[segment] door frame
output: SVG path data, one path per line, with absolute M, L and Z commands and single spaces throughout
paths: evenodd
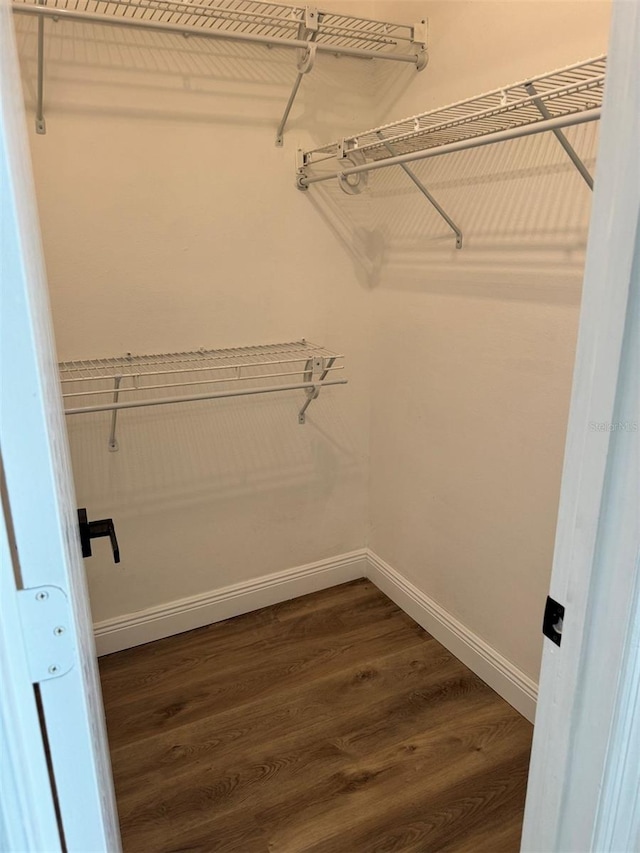
M 640 580 L 638 566 L 640 547 L 640 426 L 639 422 L 640 360 L 640 81 L 637 64 L 640 53 L 640 1 L 616 0 L 614 6 L 575 368 L 560 499 L 550 596 L 565 607 L 560 646 L 545 638 L 522 843 L 522 851 L 640 851 L 640 807 L 637 796 L 640 761 Z
M 639 444 L 631 431 L 594 429 L 591 424 L 613 424 L 636 411 L 638 324 L 632 310 L 638 299 L 639 119 L 640 87 L 636 66 L 640 43 L 640 6 L 637 0 L 616 0 L 602 126 L 551 588 L 551 595 L 567 607 L 560 649 L 546 640 L 523 836 L 524 851 L 629 850 L 636 843 L 640 813 L 633 786 L 640 733 L 640 599 L 637 565 L 638 538 L 634 470 Z M 78 639 L 75 664 L 68 674 L 42 682 L 41 692 L 58 798 L 68 851 L 118 851 L 119 837 L 84 576 L 73 513 L 75 505 L 58 385 L 25 124 L 8 3 L 2 0 L 0 11 L 0 171 L 12 193 L 2 192 L 3 281 L 12 285 L 3 296 L 3 315 L 10 309 L 8 348 L 11 370 L 3 370 L 2 446 L 8 499 L 24 588 L 52 582 L 66 592 L 71 603 L 70 624 Z M 46 834 L 52 832 L 53 798 L 50 784 L 45 792 L 42 735 L 39 728 L 26 764 L 12 762 L 16 792 L 22 791 L 22 814 L 29 814 L 30 827 L 19 820 L 12 830 L 41 832 L 42 847 L 34 833 L 27 849 L 46 849 Z M 0 705 L 0 737 L 21 737 L 15 748 L 29 751 L 28 733 L 36 734 L 33 703 L 25 700 L 25 654 L 14 634 L 17 651 L 10 673 L 13 690 Z M 0 543 L 6 554 L 9 540 L 3 515 Z M 12 411 L 4 409 L 4 395 L 20 404 Z M 23 718 L 9 717 L 12 709 L 25 708 Z M 0 833 L 8 831 L 4 806 Z M 34 513 L 42 523 L 33 536 Z M 18 610 L 14 606 L 12 626 L 16 632 Z
M 117 853 L 121 847 L 87 588 L 77 526 L 76 503 L 60 391 L 40 234 L 11 12 L 8 0 L 0 0 L 0 256 L 2 265 L 0 331 L 0 445 L 2 452 L 3 547 L 12 561 L 2 569 L 3 595 L 0 616 L 11 618 L 13 627 L 9 642 L 11 690 L 2 705 L 2 737 L 23 738 L 12 753 L 17 756 L 20 748 L 29 759 L 23 768 L 17 760 L 12 761 L 8 778 L 13 796 L 20 796 L 22 818 L 7 818 L 2 807 L 3 830 L 14 834 L 30 832 L 23 820 L 33 821 L 42 835 L 42 845 L 35 834 L 22 849 L 51 851 L 63 848 L 70 853 Z M 51 816 L 54 800 L 58 810 L 60 831 L 54 847 L 51 842 Z M 42 772 L 43 741 L 46 745 L 50 770 L 46 786 Z M 36 695 L 44 732 L 33 715 Z
M 60 850 L 60 839 L 37 706 L 27 658 L 23 644 L 16 641 L 22 630 L 19 611 L 13 561 L 8 531 L 8 513 L 4 500 L 0 517 L 0 669 L 2 688 L 0 692 L 0 789 L 0 850 Z M 32 808 L 34 803 L 40 804 L 37 809 Z

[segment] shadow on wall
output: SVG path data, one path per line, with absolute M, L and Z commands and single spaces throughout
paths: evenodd
M 313 185 L 307 193 L 311 204 L 352 257 L 358 275 L 364 286 L 528 300 L 576 303 L 579 299 L 591 198 L 591 192 L 552 135 L 547 133 L 408 164 L 463 232 L 463 249 L 456 250 L 454 233 L 398 166 L 370 172 L 368 189 L 353 197 L 342 192 L 335 180 Z M 597 123 L 566 129 L 567 137 L 593 174 L 597 144 Z
M 414 81 L 425 88 L 425 102 L 420 108 L 424 110 L 433 109 L 442 105 L 433 101 L 434 97 L 431 93 L 429 64 L 419 73 L 413 65 L 378 62 L 373 65 L 372 71 L 374 81 L 375 97 L 372 104 L 372 126 L 378 126 L 401 117 L 394 112 L 397 101 L 400 96 Z M 361 126 L 358 130 L 364 130 Z
M 284 497 L 314 491 L 314 501 L 330 502 L 335 484 L 361 475 L 361 460 L 338 398 L 341 389 L 324 389 L 308 411 L 308 424 L 298 425 L 298 411 L 304 400 L 304 392 L 287 392 L 244 400 L 234 399 L 199 402 L 121 411 L 118 416 L 117 436 L 120 450 L 111 453 L 107 446 L 111 414 L 107 412 L 67 417 L 74 471 L 81 486 L 78 497 L 94 511 L 115 512 L 122 519 L 206 504 L 214 508 L 217 502 L 264 495 L 284 506 L 296 505 Z
M 159 118 L 172 120 L 277 127 L 295 80 L 298 51 L 230 41 L 187 38 L 177 35 L 136 31 L 78 22 L 45 20 L 45 114 L 52 119 L 57 112 L 112 114 L 140 119 Z M 393 63 L 368 61 L 319 53 L 312 71 L 304 79 L 288 124 L 288 130 L 313 128 L 318 143 L 353 130 L 359 125 L 363 100 L 372 107 L 377 101 L 376 81 L 384 76 L 390 86 L 406 86 L 406 68 L 396 68 Z M 16 14 L 15 22 L 27 109 L 34 113 L 36 101 L 37 49 L 35 19 Z
M 248 400 L 230 399 L 120 412 L 118 431 L 119 450 L 112 454 L 107 447 L 109 412 L 68 418 L 70 445 L 79 506 L 87 506 L 91 518 L 114 517 L 122 561 L 115 570 L 108 545 L 96 544 L 89 574 L 92 606 L 97 621 L 347 551 L 360 546 L 359 528 L 365 512 L 363 454 L 355 446 L 352 426 L 344 413 L 344 397 L 340 389 L 325 389 L 311 408 L 304 427 L 297 422 L 301 394 L 291 392 Z

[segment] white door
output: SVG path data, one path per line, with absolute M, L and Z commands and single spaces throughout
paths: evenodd
M 3 749 L 0 838 L 8 850 L 76 851 L 82 853 L 120 850 L 120 844 L 93 636 L 82 559 L 78 542 L 76 506 L 57 376 L 47 293 L 10 9 L 6 0 L 0 0 L 0 195 L 1 331 L 0 487 L 3 513 L 0 526 L 1 594 L 3 690 L 0 705 L 0 745 Z M 50 757 L 51 779 L 46 769 L 45 737 Z M 44 724 L 42 732 L 38 723 L 38 702 Z
M 550 595 L 565 608 L 560 647 L 546 638 L 536 720 L 523 839 L 523 851 L 613 851 L 623 853 L 640 850 L 640 482 L 640 1 L 617 0 L 614 9 L 574 379 Z

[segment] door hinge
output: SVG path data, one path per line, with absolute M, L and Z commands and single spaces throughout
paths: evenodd
M 563 625 L 565 610 L 564 606 L 560 604 L 549 596 L 547 598 L 543 620 L 543 634 L 560 647 L 561 644 Z
M 58 587 L 46 585 L 17 591 L 19 612 L 21 618 L 23 639 L 32 682 L 37 683 L 62 676 L 72 669 L 75 659 L 75 646 L 69 601 L 64 591 Z

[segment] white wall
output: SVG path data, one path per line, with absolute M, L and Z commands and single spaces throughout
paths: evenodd
M 63 22 L 46 24 L 46 136 L 37 136 L 30 121 L 32 150 L 59 356 L 61 360 L 308 339 L 345 353 L 350 385 L 324 390 L 301 427 L 296 420 L 303 392 L 126 412 L 119 415 L 119 453 L 107 452 L 109 413 L 68 419 L 78 499 L 93 518 L 114 517 L 123 561 L 114 567 L 106 540 L 98 541 L 87 567 L 94 618 L 99 621 L 363 547 L 368 515 L 368 343 L 370 302 L 348 256 L 294 183 L 296 145 L 335 135 L 345 123 L 355 129 L 370 120 L 371 64 L 323 55 L 303 87 L 281 150 L 274 146 L 275 131 L 295 77 L 295 53 L 238 44 L 204 41 Z M 34 113 L 35 47 L 33 20 L 16 18 L 29 115 Z
M 371 461 L 371 549 L 531 677 L 537 679 L 541 647 L 541 617 L 548 590 L 591 194 L 552 136 L 545 135 L 423 162 L 415 170 L 464 231 L 464 249 L 456 252 L 453 236 L 401 173 L 382 172 L 372 179 L 378 207 L 370 227 L 377 237 L 374 302 Z M 467 97 L 607 51 L 608 4 L 592 2 L 429 2 L 431 61 L 426 73 L 409 80 L 405 93 L 381 119 L 387 121 Z M 596 127 L 585 126 L 567 133 L 593 170 Z M 381 15 L 392 11 L 414 17 L 424 4 L 376 3 Z

